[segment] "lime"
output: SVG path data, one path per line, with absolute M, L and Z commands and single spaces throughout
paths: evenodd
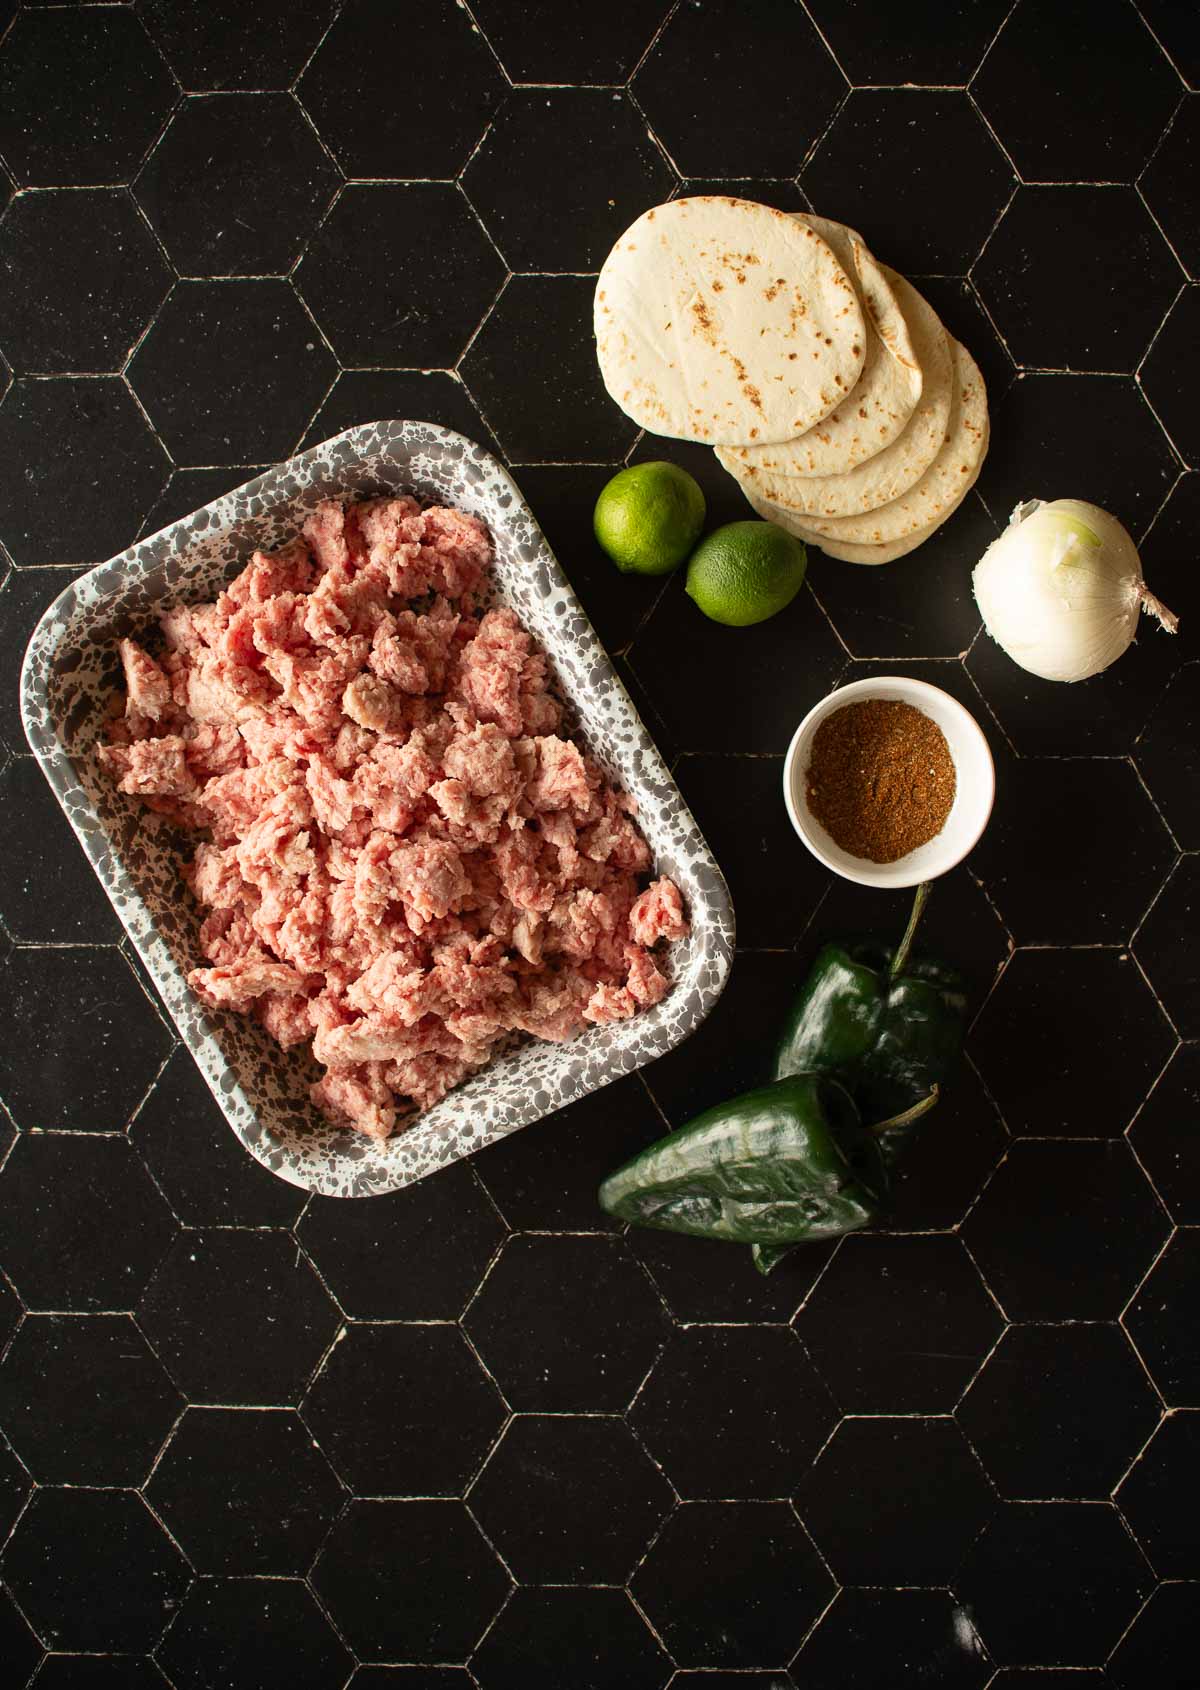
M 704 525 L 705 498 L 696 480 L 680 467 L 662 460 L 632 466 L 618 472 L 603 488 L 595 506 L 593 525 L 597 541 L 622 572 L 654 576 L 669 574 L 688 557 Z
M 689 561 L 686 590 L 707 617 L 728 626 L 746 626 L 765 620 L 784 608 L 795 596 L 804 581 L 807 558 L 804 544 L 775 524 L 765 521 L 746 520 L 729 523 L 715 530 L 697 548 Z

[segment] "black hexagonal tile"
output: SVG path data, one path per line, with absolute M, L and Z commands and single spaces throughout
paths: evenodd
M 719 1099 L 770 1081 L 773 1075 L 774 1042 L 760 1036 L 746 1038 L 747 1026 L 774 1031 L 786 1005 L 790 1003 L 807 973 L 807 953 L 787 952 L 737 953 L 726 988 L 705 1022 L 700 1037 L 704 1055 L 703 1065 L 696 1062 L 699 1047 L 686 1041 L 659 1059 L 646 1071 L 646 1084 L 673 1126 L 678 1126 Z M 724 1257 L 732 1252 L 716 1246 L 709 1253 Z M 686 1239 L 667 1239 L 686 1246 Z
M 124 189 L 98 189 L 26 194 L 17 199 L 0 224 L 0 345 L 13 369 L 24 372 L 106 371 L 120 369 L 170 287 L 172 274 L 152 236 Z M 82 286 L 77 259 L 81 251 L 89 253 L 86 280 Z
M 1129 1139 L 1156 1191 L 1178 1225 L 1200 1225 L 1200 1047 L 1180 1046 L 1129 1130 Z
M 166 1680 L 153 1660 L 149 1657 L 53 1654 L 45 1658 L 37 1676 L 38 1690 L 169 1690 Z
M 354 1690 L 476 1690 L 476 1682 L 464 1667 L 416 1667 L 369 1665 L 358 1667 L 351 1682 Z
M 74 837 L 41 770 L 32 757 L 15 757 L 0 774 L 0 802 L 16 824 L 10 826 L 0 864 L 0 914 L 11 937 L 35 943 L 114 943 L 121 935 L 120 922 Z
M 995 1505 L 993 1491 L 953 1419 L 900 1418 L 844 1419 L 800 1484 L 795 1499 L 800 1513 L 836 1577 L 844 1584 L 877 1585 L 947 1584 Z
M 354 1664 L 351 1655 L 339 1640 L 305 1584 L 297 1580 L 263 1579 L 198 1580 L 192 1587 L 157 1654 L 177 1690 L 207 1690 L 215 1684 L 237 1685 L 245 1690 L 269 1690 L 283 1682 L 297 1690 L 321 1690 L 344 1683 Z
M 0 1437 L 0 1544 L 7 1537 L 30 1493 L 32 1486 L 31 1476 L 6 1441 Z
M 1200 849 L 1200 694 L 1200 663 L 1185 663 L 1174 676 L 1135 746 L 1134 757 L 1140 772 L 1177 839 L 1186 851 Z
M 994 1342 L 1003 1322 L 957 1238 L 936 1236 L 884 1236 L 863 1234 L 847 1238 L 794 1322 L 796 1329 L 843 1411 L 854 1413 L 948 1413 Z
M 939 879 L 922 916 L 913 948 L 915 956 L 939 959 L 953 967 L 965 980 L 969 1017 L 983 1004 L 1011 950 L 1010 940 L 990 898 L 973 871 L 972 865 L 959 867 Z M 799 949 L 802 964 L 792 988 L 798 990 L 810 962 L 822 944 L 870 937 L 882 945 L 896 947 L 905 930 L 913 904 L 914 891 L 864 887 L 835 877 Z M 973 694 L 958 665 L 928 663 L 903 666 L 897 673 L 939 685 L 970 707 Z M 975 697 L 974 708 L 997 751 L 1001 743 Z M 865 665 L 850 672 L 855 679 L 872 675 L 876 669 Z M 1007 764 L 1000 778 L 1007 779 Z
M 269 1173 L 246 1151 L 232 1131 L 187 1049 L 174 1051 L 131 1125 L 130 1138 L 180 1220 L 189 1226 L 286 1226 L 300 1214 L 305 1193 Z
M 1200 1229 L 1186 1228 L 1176 1233 L 1146 1279 L 1122 1319 L 1165 1400 L 1171 1405 L 1200 1407 L 1200 1343 L 1195 1322 L 1179 1320 L 1179 1311 L 1190 1307 L 1200 1288 Z
M 526 1584 L 624 1584 L 676 1500 L 670 1486 L 620 1418 L 595 1415 L 515 1416 L 466 1497 L 472 1511 L 516 1578 Z
M 448 371 L 355 369 L 341 372 L 300 442 L 303 450 L 358 424 L 393 418 L 428 421 L 453 429 L 498 454 L 500 449 L 459 377 Z
M 936 1684 L 940 1690 L 972 1690 L 988 1681 L 990 1666 L 968 1614 L 947 1592 L 915 1589 L 879 1590 L 842 1590 L 805 1643 L 795 1663 L 795 1674 L 807 1690 L 843 1690 L 848 1662 L 853 1662 L 855 1690 L 893 1690 L 898 1682 Z
M 169 465 L 161 444 L 154 438 L 123 380 L 117 377 L 15 381 L 0 404 L 0 537 L 17 565 L 96 562 L 130 545 L 144 516 L 165 483 Z M 80 463 L 89 465 L 86 477 L 79 474 Z
M 749 1249 L 648 1229 L 632 1228 L 628 1236 L 628 1246 L 647 1269 L 677 1320 L 739 1324 L 788 1322 L 827 1263 L 834 1247 L 831 1243 L 812 1243 L 790 1254 L 767 1278 L 754 1267 Z
M 1200 1594 L 1200 1585 L 1180 1583 L 1160 1586 L 1152 1595 L 1116 1648 L 1107 1665 L 1106 1682 L 1118 1690 L 1142 1690 L 1146 1685 L 1186 1684 L 1195 1671 L 1194 1640 L 1194 1618 Z
M 1128 954 L 1109 948 L 1018 950 L 982 1013 L 973 1035 L 973 1053 L 1011 1131 L 1020 1134 L 1099 1138 L 1120 1136 L 1174 1047 L 1175 1037 Z
M 902 23 L 894 9 L 871 0 L 853 0 L 840 4 L 819 0 L 809 8 L 849 78 L 855 85 L 918 84 L 959 85 L 967 83 L 1006 14 L 1002 0 L 969 0 L 949 26 L 944 10 L 930 0 L 909 9 Z
M 790 1507 L 777 1502 L 694 1502 L 682 1504 L 667 1523 L 629 1587 L 679 1665 L 701 1667 L 784 1667 L 837 1587 Z
M 1181 293 L 1141 368 L 1140 377 L 1142 387 L 1182 458 L 1193 468 L 1200 467 L 1200 429 L 1189 405 L 1190 386 L 1197 369 L 1197 337 L 1200 333 L 1200 284 L 1192 284 Z
M 997 526 L 977 496 L 971 492 L 961 510 L 914 553 L 884 568 L 867 570 L 825 556 L 814 546 L 808 547 L 810 585 L 840 636 L 855 657 L 911 659 L 920 656 L 959 656 L 968 650 L 981 624 L 963 559 L 979 559 L 996 536 Z
M 359 1659 L 422 1663 L 465 1659 L 488 1626 L 512 1586 L 462 1503 L 451 1501 L 355 1501 L 336 1523 L 313 1568 L 312 1583 Z M 448 1590 L 455 1592 L 452 1603 L 445 1599 Z
M 1200 100 L 1192 96 L 1182 102 L 1170 126 L 1140 179 L 1139 187 L 1176 253 L 1194 279 L 1200 277 L 1200 216 L 1195 201 L 1192 165 L 1200 139 Z
M 259 462 L 287 456 L 337 370 L 313 323 L 286 280 L 228 280 L 179 282 L 129 366 L 130 381 L 177 462 L 207 465 L 232 461 Z M 204 345 L 204 359 L 195 357 L 196 346 Z
M 596 364 L 592 328 L 593 279 L 585 276 L 519 276 L 511 278 L 461 363 L 461 373 L 496 434 L 508 458 L 514 463 L 619 462 L 632 443 L 637 429 L 606 394 Z
M 1154 1583 L 1148 1567 L 1111 1505 L 1098 1503 L 1002 1503 L 970 1553 L 954 1584 L 957 1593 L 969 1606 L 989 1653 L 1000 1663 L 1087 1666 L 1101 1664 Z
M 1139 10 L 1143 18 L 1187 85 L 1193 89 L 1200 87 L 1200 23 L 1189 8 L 1176 6 L 1172 0 L 1140 0 Z
M 152 1648 L 187 1587 L 190 1578 L 185 1562 L 138 1495 L 127 1490 L 38 1489 L 0 1558 L 4 1579 L 44 1644 L 53 1649 L 74 1649 L 87 1652 L 143 1652 Z
M 1194 929 L 1200 904 L 1200 854 L 1182 856 L 1135 936 L 1134 949 L 1167 1011 L 1183 1039 L 1200 1038 L 1200 980 L 1187 941 Z
M 988 1685 L 988 1690 L 1108 1690 L 1109 1680 L 1102 1668 L 1042 1668 L 1008 1667 L 999 1669 Z
M 608 88 L 544 89 L 510 95 L 463 175 L 463 186 L 511 270 L 525 272 L 598 271 L 614 241 L 644 210 L 668 198 L 677 180 L 647 132 L 645 122 L 625 95 Z M 544 171 L 547 158 L 577 158 L 588 155 L 588 173 Z M 541 192 L 531 200 L 527 183 L 541 181 Z M 594 181 L 604 181 L 605 196 L 594 194 Z
M 1148 580 L 1156 583 L 1155 590 L 1182 619 L 1186 615 L 1194 619 L 1200 599 L 1194 572 L 1187 567 L 1187 538 L 1200 511 L 1200 471 L 1180 475 L 1141 541 L 1141 555 Z M 1153 647 L 1164 670 L 1164 684 L 1172 668 L 1190 656 L 1177 637 L 1165 636 L 1160 640 L 1138 641 Z
M 1174 844 L 1132 766 L 1124 760 L 1025 758 L 1003 771 L 1004 800 L 972 858 L 1019 944 L 1120 944 L 1128 941 L 1156 888 L 1162 883 L 1175 858 Z M 1133 861 L 1139 866 L 1136 876 L 1127 871 Z M 1031 863 L 1039 865 L 1036 876 L 1027 871 Z
M 1160 1578 L 1187 1578 L 1196 1571 L 1196 1538 L 1194 1509 L 1191 1505 L 1200 1479 L 1200 1411 L 1175 1411 L 1165 1418 L 1116 1491 L 1115 1498 Z
M 859 230 L 874 253 L 888 263 L 916 273 L 966 274 L 1014 187 L 1010 166 L 964 92 L 918 89 L 853 91 L 802 173 L 801 184 L 815 209 L 843 220 Z
M 1158 1420 L 1159 1402 L 1120 1328 L 1113 1324 L 1067 1324 L 1008 1328 L 956 1410 L 958 1419 L 1002 1496 L 1015 1499 L 1105 1499 Z
M 1013 356 L 1002 341 L 993 322 L 981 302 L 978 291 L 968 277 L 922 274 L 912 278 L 921 293 L 938 314 L 947 332 L 962 342 L 970 351 L 984 378 L 987 396 L 991 405 L 1007 389 L 1016 374 Z
M 826 888 L 829 874 L 807 853 L 797 850 L 797 839 L 783 802 L 782 757 L 691 755 L 680 757 L 673 772 L 686 800 L 726 875 L 737 912 L 739 945 L 778 949 L 795 943 L 808 924 Z
M 945 1231 L 958 1226 L 978 1196 L 1009 1142 L 994 1105 L 970 1060 L 961 1060 L 943 1087 L 936 1108 L 926 1117 L 895 1173 L 891 1204 L 878 1223 L 881 1230 L 900 1233 Z
M 30 1316 L 24 1322 L 0 1366 L 0 1424 L 35 1479 L 44 1484 L 139 1485 L 184 1404 L 143 1337 L 129 1316 Z
M 120 1130 L 127 1124 L 172 1046 L 170 1036 L 116 948 L 15 950 L 4 966 L 5 989 L 12 994 L 10 1037 L 0 1051 L 0 1093 L 20 1127 L 96 1131 Z
M 41 1656 L 41 1649 L 28 1625 L 6 1592 L 0 1589 L 0 1646 L 16 1684 L 25 1684 Z
M 450 183 L 354 184 L 346 187 L 296 270 L 296 284 L 344 365 L 437 367 L 454 365 L 503 284 L 505 268 L 462 194 Z M 360 262 L 365 252 L 373 254 L 370 265 Z M 418 226 L 423 233 L 419 244 L 412 236 Z
M 795 1690 L 795 1682 L 790 1673 L 780 1670 L 763 1672 L 687 1670 L 676 1673 L 670 1682 L 669 1690 Z
M 617 84 L 625 82 L 668 11 L 666 2 L 647 5 L 644 0 L 616 0 L 598 13 L 584 7 L 568 14 L 553 0 L 533 0 L 515 9 L 507 0 L 482 0 L 471 9 L 512 81 L 517 84 Z
M 607 1231 L 619 1225 L 598 1206 L 597 1189 L 606 1175 L 664 1133 L 663 1122 L 639 1077 L 630 1075 L 497 1141 L 477 1154 L 472 1165 L 510 1226 L 524 1230 L 549 1231 Z
M 607 1589 L 549 1589 L 519 1588 L 472 1659 L 472 1673 L 481 1690 L 506 1690 L 518 1684 L 525 1690 L 556 1690 L 567 1684 L 574 1690 L 606 1690 L 618 1681 L 624 1690 L 656 1690 L 670 1674 L 670 1664 L 624 1591 Z
M 264 466 L 232 466 L 192 469 L 176 469 L 143 523 L 142 536 L 151 535 L 181 518 L 192 514 L 217 498 L 253 479 Z
M 972 85 L 973 95 L 998 133 L 1025 182 L 1135 180 L 1172 113 L 1180 91 L 1178 79 L 1134 9 L 1118 0 L 1101 0 L 1085 8 L 1076 4 L 1051 8 L 1021 0 L 1006 21 Z
M 1040 368 L 1134 371 L 1174 298 L 1182 280 L 1178 265 L 1136 191 L 1131 186 L 1050 185 L 1019 188 L 972 270 L 974 280 L 1018 365 Z M 1045 256 L 1064 240 L 1071 250 L 1072 286 L 1067 291 L 1058 286 Z
M 375 178 L 444 178 L 456 175 L 480 137 L 501 96 L 503 80 L 490 51 L 465 11 L 448 0 L 438 0 L 423 9 L 420 18 L 420 52 L 413 52 L 412 19 L 383 0 L 349 0 L 296 84 L 298 94 L 347 176 Z
M 846 654 L 810 591 L 802 590 L 788 607 L 763 623 L 734 631 L 708 620 L 687 595 L 681 577 L 670 580 L 633 645 L 632 664 L 679 746 L 686 751 L 783 753 L 802 716 L 828 692 L 846 663 Z M 735 654 L 742 673 L 755 676 L 753 686 L 714 687 L 713 676 L 726 670 Z M 689 653 L 686 667 L 677 662 L 681 649 Z
M 1138 735 L 1186 650 L 1150 618 L 1142 618 L 1134 643 L 1103 673 L 1069 685 L 1036 677 L 1018 665 L 982 630 L 966 659 L 966 668 L 1006 733 L 1022 755 L 1089 756 L 1109 757 L 1134 750 Z M 1164 591 L 1162 595 L 1172 610 L 1176 609 Z M 1187 605 L 1176 588 L 1174 598 Z
M 29 638 L 44 611 L 79 574 L 79 570 L 8 570 L 7 578 L 0 582 L 0 661 L 7 674 L 18 674 Z M 0 687 L 0 743 L 17 753 L 29 750 L 20 713 L 20 695 L 17 686 Z
M 273 275 L 287 273 L 340 182 L 337 172 L 294 99 L 285 93 L 195 95 L 184 101 L 137 179 L 134 191 L 181 276 Z
M 395 1193 L 359 1202 L 312 1197 L 297 1233 L 346 1313 L 356 1319 L 439 1320 L 460 1315 L 505 1232 L 501 1221 L 465 1165 L 455 1165 Z
M 777 1498 L 789 1495 L 835 1424 L 838 1415 L 831 1396 L 791 1331 L 785 1328 L 744 1326 L 690 1327 L 676 1334 L 664 1350 L 630 1411 L 630 1422 L 682 1497 L 689 1499 Z
M 532 465 L 521 468 L 516 479 L 546 538 L 579 597 L 603 644 L 612 653 L 626 648 L 664 588 L 662 579 L 623 574 L 599 546 L 593 533 L 592 518 L 596 500 L 615 471 L 614 466 L 559 465 Z M 649 455 L 661 458 L 666 449 L 677 462 L 676 443 L 652 442 L 659 450 Z M 715 464 L 711 451 L 705 455 Z
M 137 1316 L 172 1374 L 192 1402 L 218 1404 L 295 1404 L 313 1370 L 337 1330 L 338 1315 L 312 1270 L 286 1232 L 211 1230 L 182 1233 L 140 1301 Z
M 21 185 L 79 185 L 127 181 L 161 128 L 176 98 L 174 81 L 132 10 L 77 6 L 24 12 L 0 44 L 0 151 Z
M 1011 1320 L 1103 1320 L 1116 1318 L 1168 1234 L 1168 1222 L 1124 1142 L 1080 1142 L 1029 1140 L 1015 1143 L 964 1224 L 963 1235 L 990 1288 Z
M 978 487 L 996 522 L 1004 525 L 1018 503 L 1069 486 L 1075 496 L 1102 503 L 1106 498 L 1121 521 L 1135 534 L 1145 525 L 1176 477 L 1178 465 L 1162 430 L 1131 378 L 1101 374 L 1021 374 L 993 405 L 991 444 Z M 1053 740 L 1042 740 L 1038 750 L 1061 749 Z M 1079 692 L 1083 706 L 1085 682 L 1070 690 Z M 1065 692 L 1061 683 L 1054 686 L 1056 700 Z
M 301 1575 L 307 1569 L 344 1500 L 344 1490 L 308 1430 L 292 1412 L 189 1407 L 146 1485 L 145 1496 L 201 1574 L 238 1575 Z
M 451 1325 L 353 1324 L 344 1331 L 301 1404 L 305 1422 L 356 1496 L 459 1496 L 486 1454 L 506 1415 L 504 1405 L 457 1328 Z
M 638 70 L 631 89 L 682 176 L 793 176 L 845 93 L 845 81 L 806 14 L 791 8 L 746 9 L 729 0 L 707 0 L 706 4 L 678 7 Z M 804 65 L 804 99 L 796 99 L 795 66 Z
M 87 1312 L 129 1309 L 134 1305 L 176 1232 L 169 1210 L 126 1140 L 119 1136 L 21 1135 L 0 1172 L 0 1233 L 5 1239 L 3 1263 L 27 1308 L 38 1310 Z
M 335 0 L 322 0 L 298 8 L 291 0 L 209 0 L 202 9 L 181 8 L 175 0 L 139 0 L 139 10 L 148 30 L 186 90 L 283 88 L 289 86 L 317 45 L 336 10 Z
M 514 1410 L 520 1412 L 585 1410 L 619 1412 L 625 1408 L 660 1350 L 669 1323 L 652 1285 L 619 1240 L 606 1236 L 524 1236 L 511 1237 L 462 1322 Z

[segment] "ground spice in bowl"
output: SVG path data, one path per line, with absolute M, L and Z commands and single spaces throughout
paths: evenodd
M 852 703 L 828 715 L 815 731 L 806 778 L 807 806 L 838 846 L 849 854 L 877 863 L 893 863 L 939 834 L 953 806 L 957 777 L 945 736 L 936 723 L 908 702 L 878 698 Z

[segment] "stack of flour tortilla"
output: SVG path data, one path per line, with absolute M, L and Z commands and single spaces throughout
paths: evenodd
M 597 280 L 594 326 L 600 367 L 608 392 L 633 420 L 657 434 L 710 443 L 757 512 L 836 558 L 863 564 L 887 563 L 915 549 L 952 515 L 979 475 L 989 439 L 985 384 L 969 352 L 947 333 L 932 308 L 911 283 L 874 257 L 856 230 L 810 213 L 787 213 L 737 198 L 704 196 L 676 200 L 646 212 L 616 242 Z

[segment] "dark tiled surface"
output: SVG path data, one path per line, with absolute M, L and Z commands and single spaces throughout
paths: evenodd
M 291 95 L 260 93 L 194 96 L 183 102 L 135 183 L 135 194 L 180 275 L 193 276 L 286 273 L 333 194 L 339 175 Z
M 0 793 L 0 997 L 0 1653 L 8 1681 L 48 1689 L 663 1690 L 899 1690 L 908 1682 L 987 1690 L 1170 1690 L 1194 1677 L 1200 1179 L 1195 968 L 1197 765 L 1195 347 L 1200 38 L 1189 7 L 1143 2 L 888 7 L 856 0 L 751 8 L 710 0 L 572 7 L 439 0 L 414 21 L 386 0 L 0 7 Z M 652 1067 L 413 1189 L 364 1204 L 307 1198 L 249 1161 L 115 943 L 114 924 L 24 750 L 14 682 L 31 625 L 76 571 L 199 506 L 300 446 L 380 416 L 428 417 L 502 450 L 698 813 L 735 890 L 742 953 L 705 1033 Z M 810 592 L 759 629 L 713 628 L 680 589 L 618 576 L 592 539 L 591 505 L 616 464 L 668 458 L 698 475 L 713 525 L 746 515 L 735 486 L 704 448 L 640 436 L 603 395 L 590 345 L 591 277 L 613 235 L 650 203 L 681 193 L 730 192 L 844 218 L 915 280 L 985 370 L 994 445 L 977 493 L 931 545 L 883 571 L 810 558 Z M 780 759 L 799 716 L 838 680 L 899 670 L 946 687 L 982 720 L 999 767 L 996 819 L 972 861 L 937 889 L 922 942 L 961 965 L 978 1018 L 964 1064 L 906 1166 L 894 1213 L 880 1232 L 798 1252 L 764 1281 L 743 1250 L 615 1227 L 593 1201 L 603 1173 L 717 1097 L 763 1078 L 773 1024 L 819 942 L 843 932 L 899 932 L 906 902 L 822 878 L 790 840 L 777 795 Z M 1105 676 L 1067 688 L 1025 676 L 980 631 L 968 571 L 1019 498 L 1088 496 L 1125 520 L 1182 635 L 1143 637 Z

